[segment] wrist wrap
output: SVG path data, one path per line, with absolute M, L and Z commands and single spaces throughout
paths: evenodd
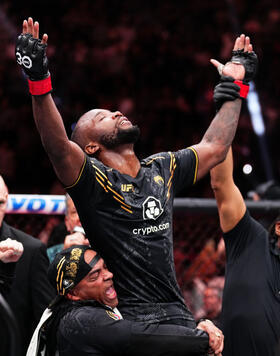
M 247 97 L 249 90 L 249 84 L 245 84 L 243 81 L 239 80 L 234 80 L 234 83 L 240 87 L 240 91 L 239 93 L 240 97 L 245 99 Z
M 52 90 L 51 78 L 50 75 L 46 78 L 41 80 L 35 81 L 28 79 L 29 91 L 31 95 L 38 96 L 44 95 L 50 93 Z

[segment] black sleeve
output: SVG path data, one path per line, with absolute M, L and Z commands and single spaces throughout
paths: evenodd
M 5 297 L 9 291 L 14 280 L 15 276 L 15 271 L 16 263 L 3 263 L 1 260 L 0 263 L 0 291 L 3 295 Z
M 69 350 L 80 349 L 80 355 L 104 355 L 141 356 L 145 355 L 158 356 L 185 356 L 206 355 L 209 347 L 209 343 L 208 334 L 201 330 L 197 329 L 190 329 L 185 327 L 174 325 L 149 324 L 124 320 L 114 320 L 104 309 L 88 308 L 81 308 L 70 313 L 62 319 L 59 327 L 60 345 L 64 343 L 63 349 L 69 347 Z
M 168 325 L 152 324 L 148 325 L 144 323 L 133 323 L 132 328 L 131 341 L 129 346 L 126 351 L 127 356 L 132 355 L 136 356 L 147 355 L 147 354 L 155 356 L 191 356 L 206 355 L 209 348 L 209 338 L 207 333 L 199 329 L 192 329 L 176 325 Z
M 228 261 L 234 262 L 244 251 L 249 252 L 250 250 L 256 253 L 256 249 L 262 251 L 266 250 L 268 242 L 267 236 L 267 232 L 262 225 L 252 218 L 247 209 L 245 214 L 235 227 L 231 230 L 223 235 L 225 241 L 227 260 Z
M 49 262 L 46 251 L 46 247 L 43 243 L 40 246 L 35 248 L 31 264 L 31 280 L 29 281 L 31 289 L 33 307 L 33 311 L 35 318 L 39 323 L 39 321 L 43 312 L 55 296 L 55 291 L 48 280 L 47 273 Z
M 174 176 L 175 182 L 174 187 L 176 191 L 176 194 L 181 190 L 196 183 L 198 166 L 198 156 L 196 152 L 193 148 L 183 149 L 178 151 L 174 153 L 176 167 L 174 172 Z
M 63 356 L 65 355 L 69 356 L 76 355 L 84 356 L 88 355 L 97 356 L 119 356 L 123 355 L 129 343 L 131 331 L 131 326 L 129 321 L 121 320 L 115 320 L 104 308 L 86 307 L 76 309 L 72 310 L 63 317 L 60 322 L 57 337 L 59 348 L 59 354 Z
M 98 202 L 102 201 L 104 197 L 105 188 L 104 183 L 105 177 L 106 177 L 102 171 L 102 164 L 96 160 L 92 158 L 85 156 L 85 162 L 83 167 L 81 170 L 80 175 L 76 182 L 70 187 L 67 187 L 67 191 L 73 200 L 77 210 L 79 213 L 81 222 L 84 227 L 88 227 L 88 222 L 91 221 Z M 91 241 L 91 245 L 94 246 L 93 241 Z
M 79 196 L 91 196 L 94 192 L 95 185 L 96 179 L 102 180 L 102 174 L 103 174 L 97 166 L 97 161 L 88 157 L 89 156 L 85 155 L 85 160 L 78 177 L 76 181 L 72 185 L 65 188 L 70 195 L 74 201 L 82 199 Z M 96 177 L 96 171 L 99 176 Z

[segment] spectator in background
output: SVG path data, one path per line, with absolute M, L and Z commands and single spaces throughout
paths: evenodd
M 216 326 L 220 328 L 220 317 L 222 305 L 222 299 L 223 289 L 218 287 L 219 286 L 213 286 L 209 283 L 204 290 L 203 295 L 203 311 L 199 319 L 208 319 L 212 321 Z
M 279 183 L 273 180 L 268 181 L 258 185 L 255 190 L 247 192 L 248 199 L 249 198 L 257 202 L 257 201 L 266 200 L 280 200 L 280 187 Z M 274 220 L 275 216 L 271 215 L 269 217 L 268 215 L 264 217 L 259 219 L 258 221 L 267 229 L 269 228 Z
M 195 278 L 199 278 L 203 282 L 206 284 L 214 277 L 218 275 L 224 274 L 225 256 L 225 247 L 222 237 L 218 243 L 213 239 L 209 240 L 199 254 L 194 259 L 184 275 L 185 281 L 191 281 Z
M 53 231 L 51 232 L 50 237 L 48 241 L 48 247 L 47 252 L 50 262 L 52 261 L 55 255 L 63 249 L 65 249 L 75 244 L 80 245 L 89 245 L 89 240 L 85 237 L 85 233 L 83 229 L 76 209 L 72 199 L 67 193 L 65 196 L 65 215 L 64 222 L 54 227 Z
M 225 269 L 225 247 L 223 239 L 221 238 L 217 243 L 214 239 L 208 240 L 203 248 L 200 252 L 194 259 L 186 270 L 184 274 L 185 289 L 184 294 L 189 302 L 191 310 L 193 313 L 196 319 L 200 319 L 205 313 L 204 293 L 206 288 L 216 279 L 223 278 Z
M 204 307 L 205 313 L 203 316 L 203 318 L 211 320 L 217 327 L 220 324 L 219 319 L 222 303 L 222 292 L 223 291 L 218 288 L 214 287 L 207 287 L 204 291 Z
M 254 191 L 249 191 L 247 194 L 249 199 L 250 198 L 254 200 L 254 201 L 265 200 L 280 200 L 280 187 L 279 183 L 273 180 L 268 181 L 258 185 Z
M 3 221 L 6 209 L 8 197 L 8 189 L 2 177 L 0 175 L 0 242 L 9 238 L 18 241 L 23 245 L 24 251 L 21 257 L 15 267 L 15 277 L 11 285 L 10 291 L 6 295 L 6 299 L 12 310 L 17 320 L 22 338 L 22 355 L 25 355 L 26 350 L 33 332 L 40 318 L 42 313 L 54 296 L 54 291 L 47 278 L 47 271 L 49 263 L 45 245 L 37 239 L 25 233 L 10 226 Z M 8 340 L 1 338 L 1 349 L 7 347 Z M 6 352 L 0 352 L 1 355 L 6 355 Z

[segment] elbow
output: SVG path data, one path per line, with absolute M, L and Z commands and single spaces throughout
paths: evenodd
M 220 145 L 213 145 L 209 151 L 210 154 L 209 155 L 210 161 L 209 159 L 210 169 L 211 169 L 223 162 L 226 158 L 227 157 L 228 147 Z
M 228 150 L 230 148 L 227 146 L 222 145 L 217 147 L 216 146 L 215 153 L 216 160 L 215 165 L 222 163 L 225 159 L 226 159 Z

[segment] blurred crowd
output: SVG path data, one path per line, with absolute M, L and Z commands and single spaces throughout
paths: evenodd
M 53 95 L 65 122 L 68 134 L 80 115 L 91 108 L 98 107 L 121 111 L 141 128 L 142 136 L 136 148 L 137 153 L 141 158 L 160 151 L 175 150 L 199 142 L 215 113 L 212 97 L 214 87 L 218 81 L 218 73 L 208 60 L 213 57 L 225 63 L 230 57 L 232 46 L 236 33 L 244 32 L 251 37 L 260 62 L 256 83 L 266 127 L 266 139 L 274 176 L 279 181 L 280 165 L 277 143 L 279 106 L 279 89 L 277 72 L 280 64 L 279 30 L 280 26 L 280 8 L 278 2 L 269 0 L 253 1 L 225 1 L 215 0 L 208 2 L 101 0 L 91 0 L 48 2 L 47 9 L 34 1 L 26 3 L 3 0 L 0 6 L 0 35 L 1 41 L 0 64 L 0 171 L 13 193 L 28 193 L 63 194 L 62 186 L 57 179 L 42 147 L 32 118 L 31 103 L 25 80 L 14 59 L 14 45 L 16 36 L 20 33 L 23 19 L 31 16 L 40 22 L 41 33 L 49 33 L 48 54 L 54 89 Z M 234 145 L 237 182 L 244 194 L 266 179 L 257 139 L 252 128 L 247 108 L 244 104 Z M 212 197 L 207 177 L 189 192 L 181 192 L 181 196 Z M 253 173 L 245 178 L 241 167 L 246 163 L 253 165 Z

